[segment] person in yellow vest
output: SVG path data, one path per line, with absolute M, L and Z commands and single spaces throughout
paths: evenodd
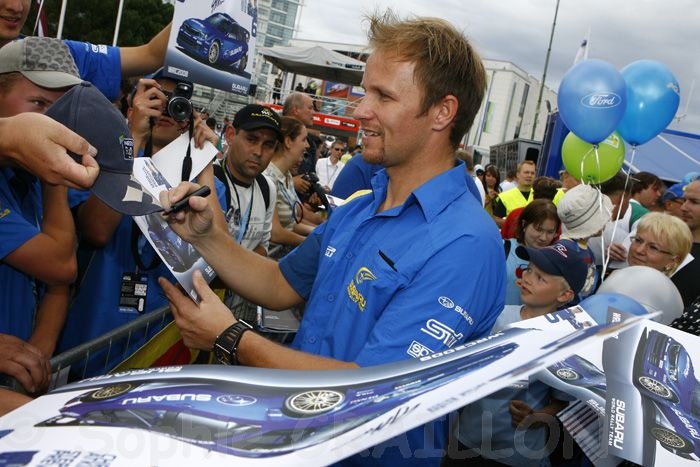
M 517 186 L 500 193 L 494 202 L 493 211 L 493 217 L 500 229 L 508 214 L 514 209 L 525 206 L 533 200 L 532 187 L 536 174 L 536 166 L 534 162 L 527 160 L 519 163 L 517 167 L 516 180 Z

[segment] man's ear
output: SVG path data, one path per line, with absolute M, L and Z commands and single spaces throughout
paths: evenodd
M 435 112 L 433 122 L 433 129 L 440 131 L 444 130 L 452 125 L 457 113 L 459 104 L 457 98 L 452 95 L 446 95 L 435 107 Z

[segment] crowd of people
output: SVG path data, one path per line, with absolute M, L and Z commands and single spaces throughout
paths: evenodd
M 323 141 L 313 128 L 314 100 L 308 92 L 292 92 L 284 101 L 282 116 L 264 105 L 247 104 L 220 128 L 204 114 L 177 121 L 163 112 L 168 93 L 181 82 L 161 72 L 169 26 L 143 47 L 97 49 L 49 38 L 17 38 L 19 32 L 0 22 L 0 27 L 0 128 L 0 200 L 4 209 L 0 225 L 6 238 L 1 269 L 7 311 L 0 322 L 0 371 L 16 378 L 28 396 L 3 391 L 0 409 L 7 411 L 44 392 L 50 379 L 50 357 L 168 304 L 187 347 L 211 352 L 219 364 L 303 370 L 353 369 L 423 356 L 484 336 L 517 321 L 538 316 L 575 304 L 595 293 L 609 271 L 644 265 L 662 272 L 675 283 L 686 309 L 671 326 L 700 335 L 700 179 L 692 177 L 668 188 L 653 173 L 620 174 L 598 186 L 580 184 L 563 170 L 560 180 L 537 176 L 536 161 L 522 161 L 502 182 L 498 166 L 473 164 L 471 154 L 457 147 L 472 124 L 486 90 L 486 76 L 481 59 L 465 37 L 446 21 L 430 18 L 401 19 L 389 12 L 369 17 L 369 56 L 362 84 L 366 94 L 354 112 L 363 129 L 362 151 L 342 162 L 346 141 Z M 197 270 L 192 275 L 198 303 L 174 285 L 174 276 L 149 245 L 133 220 L 89 190 L 99 175 L 100 152 L 84 138 L 42 114 L 84 80 L 91 81 L 113 102 L 118 95 L 112 75 L 144 75 L 126 100 L 126 119 L 135 157 L 148 157 L 187 132 L 197 148 L 212 143 L 222 152 L 198 174 L 183 173 L 181 185 L 160 195 L 165 210 L 202 185 L 210 186 L 217 196 L 189 198 L 188 209 L 169 214 L 147 214 L 148 224 L 176 232 L 171 242 L 185 241 L 218 273 L 217 283 L 210 286 Z M 446 415 L 342 461 L 344 465 L 546 465 L 549 457 L 547 429 L 570 398 L 533 379 L 524 389 L 506 389 L 463 408 L 451 432 Z M 233 311 L 244 301 L 273 310 L 303 308 L 303 318 L 293 341 L 282 344 L 268 339 Z M 0 2 L 1 7 L 26 20 L 30 2 Z M 346 201 L 332 210 L 322 200 L 329 193 Z M 440 304 L 444 297 L 459 305 L 459 313 Z M 134 348 L 157 331 L 157 327 L 130 344 Z M 438 323 L 441 333 L 431 332 L 427 323 Z M 82 70 L 75 64 L 103 64 Z M 93 53 L 89 60 L 79 60 L 80 54 Z

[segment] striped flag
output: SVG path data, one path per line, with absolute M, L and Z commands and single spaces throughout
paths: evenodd
M 44 0 L 36 0 L 38 8 L 38 12 L 36 21 L 34 26 L 33 35 L 40 37 L 46 37 L 48 34 L 47 22 L 44 7 Z

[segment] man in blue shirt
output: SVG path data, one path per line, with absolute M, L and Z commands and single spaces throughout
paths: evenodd
M 199 250 L 227 284 L 246 298 L 271 309 L 283 309 L 307 300 L 302 324 L 291 348 L 273 344 L 235 320 L 198 275 L 194 282 L 202 300 L 197 305 L 166 281 L 160 279 L 187 346 L 212 350 L 221 363 L 288 369 L 350 369 L 423 356 L 487 334 L 504 304 L 505 270 L 499 232 L 471 191 L 463 163 L 455 161 L 454 151 L 475 117 L 484 94 L 486 79 L 481 59 L 457 30 L 442 19 L 422 18 L 403 21 L 390 14 L 370 18 L 370 55 L 362 83 L 366 94 L 353 115 L 362 123 L 365 161 L 385 167 L 372 180 L 372 192 L 341 206 L 298 247 L 277 264 L 234 246 L 225 230 L 211 223 L 214 212 L 205 206 L 204 198 L 190 198 L 188 211 L 169 216 L 172 227 Z M 439 465 L 448 427 L 444 419 L 412 430 L 343 461 L 343 465 Z M 166 207 L 195 187 L 186 183 L 160 197 Z
M 90 82 L 104 94 L 111 101 L 115 101 L 119 96 L 121 78 L 146 74 L 154 71 L 163 64 L 171 27 L 170 23 L 146 44 L 134 47 L 115 47 L 104 45 L 96 45 L 84 42 L 68 40 L 64 41 L 69 48 L 76 64 L 81 78 Z M 0 23 L 0 46 L 17 39 L 30 11 L 30 0 L 0 0 L 0 15 L 3 19 Z

